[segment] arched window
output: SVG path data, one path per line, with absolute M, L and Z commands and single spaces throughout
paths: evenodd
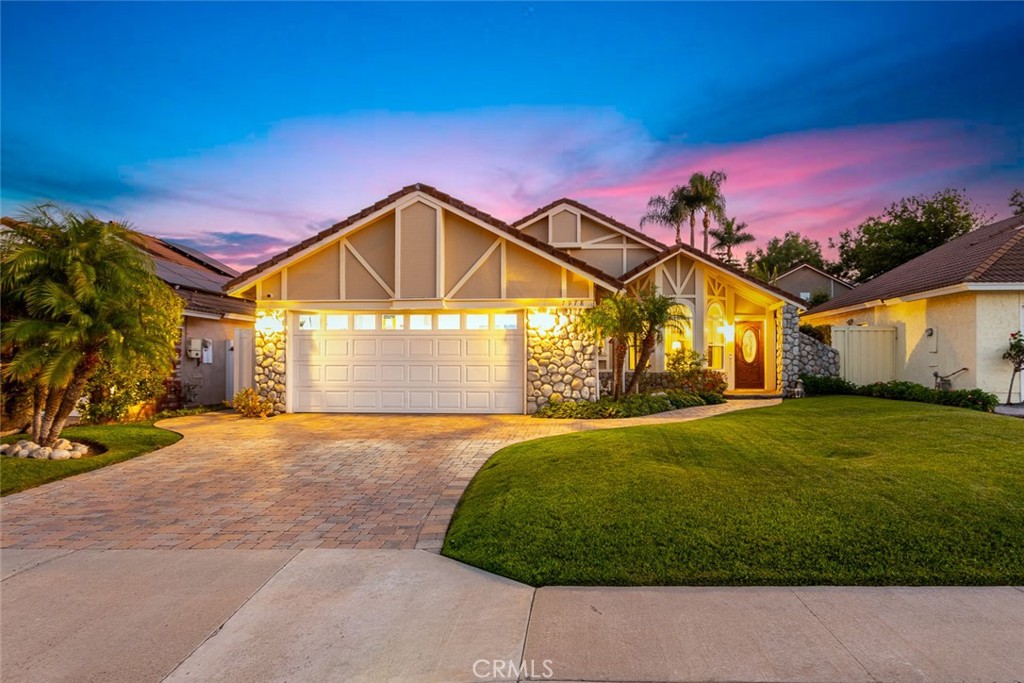
M 714 369 L 724 369 L 726 339 L 721 329 L 725 323 L 724 311 L 720 302 L 713 302 L 708 306 L 706 320 L 705 337 L 707 341 L 707 354 L 708 367 Z

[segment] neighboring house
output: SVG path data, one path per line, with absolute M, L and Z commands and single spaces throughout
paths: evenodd
M 515 228 L 427 185 L 411 185 L 229 281 L 224 291 L 256 303 L 256 386 L 282 412 L 530 413 L 551 400 L 592 400 L 598 398 L 599 356 L 592 336 L 579 325 L 579 313 L 602 296 L 636 284 L 651 283 L 677 300 L 693 320 L 687 332 L 668 334 L 654 361 L 654 370 L 663 370 L 666 352 L 683 346 L 709 352 L 713 365 L 726 373 L 731 388 L 773 394 L 793 387 L 799 300 L 690 247 L 665 248 L 662 244 L 572 200 L 560 200 L 517 222 Z
M 1024 216 L 1017 216 L 982 227 L 948 242 L 805 313 L 803 322 L 854 328 L 868 326 L 894 329 L 894 378 L 933 386 L 935 372 L 944 377 L 962 368 L 967 369 L 952 378 L 954 388 L 981 388 L 1001 396 L 1007 391 L 1012 366 L 1000 357 L 1007 348 L 1010 333 L 1024 328 Z M 853 355 L 842 363 L 866 360 Z M 1015 400 L 1021 400 L 1019 387 L 1014 389 Z
M 255 320 L 255 306 L 253 302 L 227 296 L 222 291 L 223 285 L 239 273 L 230 267 L 193 249 L 171 242 L 140 233 L 140 247 L 153 258 L 157 275 L 176 291 L 185 303 L 181 338 L 175 370 L 167 383 L 168 393 L 158 404 L 161 409 L 198 405 L 218 404 L 231 397 L 236 387 L 231 374 L 237 353 L 233 350 L 237 339 L 245 345 L 252 343 L 252 327 Z
M 795 295 L 808 302 L 815 293 L 824 291 L 830 299 L 834 299 L 838 295 L 853 289 L 853 285 L 808 264 L 803 263 L 777 277 L 775 284 L 778 288 Z

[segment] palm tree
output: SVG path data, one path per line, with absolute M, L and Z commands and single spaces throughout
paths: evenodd
M 691 197 L 691 205 L 694 212 L 699 211 L 703 212 L 703 223 L 704 233 L 703 248 L 704 252 L 708 252 L 708 242 L 711 217 L 720 223 L 725 220 L 725 198 L 721 190 L 722 183 L 726 181 L 727 177 L 723 171 L 713 171 L 708 174 L 701 172 L 694 173 L 691 177 L 688 184 L 688 193 Z
M 675 186 L 666 197 L 659 195 L 649 198 L 646 211 L 640 220 L 640 228 L 649 223 L 654 223 L 674 228 L 676 244 L 681 244 L 681 227 L 688 216 L 691 223 L 691 245 L 694 239 L 694 213 L 691 207 L 692 201 L 686 186 Z
M 610 340 L 612 344 L 613 398 L 618 399 L 621 395 L 623 384 L 623 367 L 631 340 L 641 326 L 640 311 L 635 298 L 625 293 L 616 293 L 605 297 L 594 307 L 584 310 L 581 316 L 582 325 L 596 335 L 599 344 L 606 340 Z
M 652 284 L 634 293 L 638 312 L 638 325 L 633 337 L 639 350 L 632 378 L 626 390 L 626 395 L 638 391 L 643 376 L 646 372 L 650 360 L 667 327 L 678 329 L 691 320 L 676 301 L 657 292 Z
M 712 248 L 720 254 L 724 252 L 726 262 L 733 263 L 733 248 L 756 240 L 755 236 L 745 232 L 749 228 L 746 222 L 737 223 L 737 219 L 733 217 L 722 221 L 719 228 L 710 230 L 710 234 L 715 240 Z
M 3 377 L 31 388 L 33 405 L 32 438 L 43 446 L 54 445 L 67 419 L 80 400 L 88 382 L 106 360 L 125 362 L 140 357 L 162 363 L 171 370 L 183 303 L 154 273 L 152 260 L 132 243 L 139 237 L 125 224 L 103 222 L 90 214 L 67 211 L 49 204 L 28 209 L 19 220 L 5 219 L 0 248 L 0 295 L 17 313 L 5 323 L 0 339 L 10 359 L 3 369 Z

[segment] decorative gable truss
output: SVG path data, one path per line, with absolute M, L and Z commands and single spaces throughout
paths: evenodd
M 229 292 L 254 298 L 264 307 L 286 307 L 286 302 L 314 302 L 323 309 L 333 302 L 343 302 L 348 307 L 380 308 L 385 301 L 393 308 L 497 305 L 512 300 L 528 300 L 536 305 L 557 305 L 594 300 L 596 284 L 614 291 L 619 283 L 586 271 L 586 264 L 556 257 L 528 239 L 519 239 L 512 229 L 503 230 L 425 193 L 415 192 L 350 224 L 343 229 L 277 262 L 273 267 L 239 279 Z
M 560 249 L 612 275 L 619 276 L 637 266 L 665 248 L 654 239 L 641 235 L 598 214 L 577 203 L 563 200 L 517 223 L 520 231 Z

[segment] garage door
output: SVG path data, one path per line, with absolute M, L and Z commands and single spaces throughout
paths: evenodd
M 419 313 L 293 313 L 289 326 L 292 351 L 288 375 L 294 412 L 494 413 L 523 413 L 524 342 L 521 313 L 447 312 Z

